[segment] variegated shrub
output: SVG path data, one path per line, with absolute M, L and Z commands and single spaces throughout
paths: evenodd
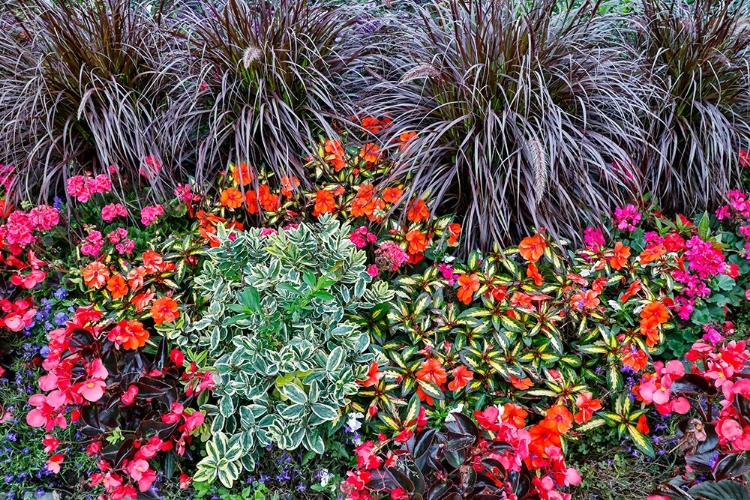
M 341 410 L 358 390 L 357 381 L 364 379 L 373 357 L 369 334 L 353 320 L 358 313 L 389 301 L 392 296 L 385 281 L 373 282 L 366 270 L 366 254 L 350 242 L 351 227 L 325 216 L 317 224 L 305 224 L 276 233 L 254 229 L 244 232 L 228 232 L 220 227 L 218 234 L 221 245 L 209 251 L 203 270 L 195 280 L 196 289 L 207 301 L 186 327 L 181 342 L 192 350 L 206 350 L 217 371 L 217 404 L 203 406 L 212 420 L 213 441 L 208 447 L 208 456 L 200 462 L 195 481 L 212 481 L 217 476 L 223 484 L 230 486 L 244 469 L 253 470 L 259 449 L 272 444 L 287 450 L 302 448 L 323 454 L 329 434 L 343 425 Z

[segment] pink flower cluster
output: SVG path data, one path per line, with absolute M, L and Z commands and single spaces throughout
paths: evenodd
M 642 216 L 634 205 L 630 204 L 624 207 L 619 207 L 615 209 L 615 220 L 618 229 L 623 230 L 635 231 L 637 225 L 642 218 Z
M 724 254 L 720 248 L 714 248 L 713 244 L 709 241 L 704 241 L 698 236 L 694 236 L 685 243 L 687 250 L 684 254 L 689 263 L 689 268 L 697 274 L 702 279 L 706 279 L 712 276 L 724 273 L 727 269 Z
M 358 249 L 363 249 L 369 244 L 374 244 L 377 240 L 377 236 L 374 234 L 369 232 L 366 226 L 362 226 L 357 229 L 350 235 L 350 239 Z
M 123 217 L 127 217 L 128 215 L 127 209 L 120 203 L 113 204 L 115 203 L 104 206 L 101 211 L 102 219 L 106 222 L 110 222 L 119 216 Z
M 5 191 L 9 190 L 11 185 L 15 179 L 15 167 L 11 165 L 0 164 L 0 185 Z
M 584 241 L 588 249 L 595 252 L 601 249 L 605 244 L 605 238 L 603 232 L 601 228 L 587 227 L 584 231 Z
M 94 194 L 104 194 L 112 190 L 112 184 L 109 178 L 106 174 L 100 174 L 94 177 L 89 173 L 83 175 L 79 175 L 72 177 L 67 180 L 67 191 L 70 196 L 83 203 L 87 202 Z
M 90 256 L 96 258 L 100 254 L 102 246 L 104 245 L 104 240 L 101 232 L 95 230 L 91 230 L 86 238 L 83 242 L 81 246 L 80 251 L 82 255 Z
M 0 226 L 0 242 L 6 245 L 12 246 L 16 246 L 15 251 L 11 247 L 11 251 L 16 254 L 21 252 L 19 247 L 27 246 L 35 241 L 34 231 L 48 231 L 54 227 L 59 223 L 59 213 L 55 208 L 44 205 L 33 208 L 29 213 L 20 210 L 16 210 L 10 213 L 4 225 Z
M 633 388 L 633 393 L 645 402 L 649 404 L 653 403 L 658 411 L 661 415 L 667 415 L 673 412 L 684 414 L 690 410 L 690 404 L 688 400 L 682 396 L 674 398 L 671 389 L 673 382 L 682 378 L 686 372 L 683 365 L 679 360 L 671 360 L 665 364 L 660 361 L 654 363 L 654 373 L 645 373 L 641 379 L 641 383 Z
M 396 271 L 409 260 L 409 256 L 406 251 L 401 248 L 398 244 L 393 241 L 388 240 L 380 244 L 375 253 L 376 257 L 376 262 L 380 269 L 388 269 L 392 271 Z
M 156 205 L 148 206 L 144 207 L 141 211 L 141 221 L 145 226 L 149 226 L 154 222 L 160 217 L 164 215 L 164 209 L 162 205 Z
M 33 307 L 33 302 L 31 297 L 23 299 L 19 299 L 13 302 L 7 299 L 0 299 L 0 310 L 4 315 L 0 317 L 0 327 L 4 327 L 14 332 L 18 332 L 33 325 L 37 309 Z
M 128 230 L 124 228 L 117 228 L 109 233 L 107 237 L 111 244 L 115 245 L 117 252 L 121 255 L 129 255 L 133 250 L 135 246 L 135 241 L 128 239 Z

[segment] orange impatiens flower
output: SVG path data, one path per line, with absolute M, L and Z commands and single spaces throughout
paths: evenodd
M 667 251 L 665 246 L 662 244 L 645 249 L 640 255 L 639 258 L 642 265 L 650 263 L 657 260 L 666 254 Z
M 247 211 L 251 214 L 259 214 L 259 204 L 256 190 L 248 190 L 245 194 L 245 200 Z
M 416 132 L 411 131 L 413 132 L 408 132 L 400 134 L 398 140 L 400 143 L 399 149 L 403 151 L 407 148 L 407 144 L 417 136 Z
M 117 300 L 125 296 L 129 291 L 128 286 L 124 278 L 120 274 L 116 274 L 107 281 L 107 289 L 110 293 L 113 299 Z
M 463 274 L 458 278 L 459 287 L 457 294 L 458 299 L 465 304 L 470 304 L 473 299 L 473 295 L 480 287 L 480 282 L 477 273 L 471 274 Z
M 144 346 L 149 337 L 148 331 L 144 329 L 141 322 L 134 320 L 122 320 L 116 324 L 114 328 L 108 333 L 108 339 L 115 344 L 116 348 L 121 346 L 125 349 L 135 350 Z
M 344 156 L 344 150 L 341 141 L 337 139 L 338 140 L 326 140 L 324 144 L 324 148 L 326 155 L 324 158 L 330 165 L 334 167 L 334 172 L 339 172 L 347 165 Z
M 648 362 L 648 357 L 645 352 L 632 345 L 628 345 L 623 349 L 624 353 L 622 357 L 622 361 L 623 365 L 632 369 L 633 371 L 638 372 L 644 369 Z
M 648 435 L 650 432 L 650 430 L 647 423 L 647 419 L 646 415 L 641 415 L 638 420 L 636 425 L 636 429 L 640 432 L 645 435 Z
M 461 233 L 461 225 L 457 223 L 450 223 L 447 228 L 449 235 L 448 244 L 452 246 L 457 244 L 459 238 Z
M 439 359 L 431 358 L 423 362 L 420 369 L 415 373 L 417 379 L 435 384 L 439 387 L 443 385 L 447 380 L 447 373 Z
M 160 297 L 159 299 L 155 300 L 151 308 L 151 313 L 155 323 L 158 325 L 168 322 L 174 322 L 180 315 L 177 302 L 170 297 Z
M 128 272 L 127 279 L 127 283 L 131 290 L 135 292 L 143 286 L 145 281 L 145 277 L 147 273 L 146 267 L 141 266 L 132 269 Z
M 232 178 L 234 182 L 238 185 L 246 186 L 254 181 L 254 175 L 247 163 L 244 162 L 239 165 L 232 165 L 231 170 Z
M 637 294 L 641 289 L 641 280 L 637 279 L 631 283 L 625 293 L 619 298 L 622 303 L 628 302 L 629 298 Z
M 572 296 L 571 301 L 572 306 L 577 309 L 582 311 L 587 310 L 593 310 L 600 304 L 600 300 L 597 293 L 593 290 L 587 290 L 585 291 L 581 291 Z
M 572 413 L 564 406 L 559 404 L 553 406 L 547 410 L 543 425 L 547 426 L 556 430 L 561 435 L 566 433 L 572 428 L 573 417 Z
M 281 179 L 281 187 L 282 185 L 281 194 L 288 198 L 292 196 L 293 192 L 296 188 L 300 186 L 300 180 L 295 176 L 290 177 L 284 175 Z
M 531 263 L 536 263 L 542 256 L 548 245 L 541 235 L 536 235 L 524 238 L 518 246 L 519 252 L 524 259 Z
M 419 230 L 415 229 L 416 230 L 409 231 L 405 236 L 406 241 L 409 243 L 407 250 L 409 254 L 415 255 L 423 252 L 427 249 L 428 245 L 428 241 L 426 235 Z
M 610 258 L 609 263 L 613 269 L 618 270 L 625 266 L 630 256 L 630 247 L 626 246 L 622 242 L 617 242 L 614 249 L 614 254 L 612 258 Z
M 377 206 L 375 199 L 374 201 L 375 189 L 371 184 L 364 183 L 359 186 L 356 197 L 352 200 L 351 209 L 351 214 L 353 217 L 372 216 Z
M 591 392 L 583 391 L 576 397 L 576 405 L 580 411 L 575 414 L 574 419 L 576 423 L 581 424 L 589 421 L 592 417 L 594 412 L 601 409 L 601 400 L 593 399 Z
M 261 184 L 259 187 L 259 192 L 258 196 L 261 205 L 264 210 L 272 212 L 277 210 L 279 203 L 279 195 L 271 193 L 270 188 L 267 184 Z
M 409 221 L 418 223 L 429 218 L 430 214 L 429 210 L 424 200 L 421 199 L 410 202 L 407 213 L 407 218 Z
M 83 281 L 88 286 L 97 289 L 104 287 L 111 274 L 108 268 L 101 262 L 96 261 L 91 263 L 82 270 Z
M 138 294 L 131 299 L 131 303 L 135 305 L 136 312 L 140 313 L 152 302 L 155 296 L 155 292 L 147 290 Z
M 383 378 L 385 374 L 379 371 L 379 366 L 377 362 L 373 362 L 368 370 L 367 379 L 363 380 L 358 380 L 357 384 L 361 385 L 364 387 L 371 387 L 375 385 Z
M 666 305 L 662 302 L 658 301 L 650 302 L 642 309 L 640 314 L 641 322 L 641 329 L 649 329 L 656 328 L 669 320 L 670 315 Z
M 387 203 L 397 203 L 401 198 L 403 194 L 403 190 L 397 187 L 388 187 L 383 190 L 382 197 L 383 201 Z
M 363 146 L 358 156 L 367 163 L 375 163 L 379 158 L 380 154 L 378 145 L 373 143 L 368 143 Z
M 526 424 L 525 420 L 529 413 L 520 406 L 512 403 L 507 403 L 502 408 L 502 412 L 500 415 L 500 421 L 509 423 L 519 429 L 523 429 Z
M 321 190 L 316 193 L 314 206 L 313 215 L 317 217 L 323 214 L 335 212 L 336 208 L 336 203 L 335 199 L 333 195 L 330 191 L 326 190 Z
M 530 378 L 526 377 L 527 378 L 521 379 L 517 378 L 511 375 L 511 383 L 516 389 L 521 390 L 525 390 L 530 388 L 534 385 Z
M 222 206 L 232 209 L 235 209 L 241 207 L 243 203 L 243 195 L 238 189 L 234 188 L 228 188 L 221 191 L 220 202 Z
M 526 272 L 527 277 L 532 278 L 536 286 L 541 286 L 543 283 L 543 278 L 537 267 L 533 264 L 529 264 L 527 268 L 527 274 Z
M 448 388 L 452 391 L 457 391 L 466 386 L 473 378 L 474 374 L 464 366 L 460 365 L 452 371 L 452 375 L 455 379 L 448 384 Z

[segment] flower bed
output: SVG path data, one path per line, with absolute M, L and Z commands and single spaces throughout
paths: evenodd
M 540 230 L 510 247 L 460 255 L 461 218 L 435 215 L 429 198 L 410 198 L 409 184 L 377 185 L 402 151 L 321 139 L 322 159 L 306 163 L 315 185 L 304 189 L 295 177 L 278 177 L 243 163 L 233 165 L 211 186 L 181 185 L 168 203 L 139 206 L 136 199 L 116 199 L 117 169 L 71 177 L 66 184 L 67 201 L 35 206 L 3 204 L 2 238 L 2 394 L 18 387 L 28 395 L 3 401 L 0 425 L 8 458 L 0 464 L 10 495 L 52 484 L 110 499 L 217 495 L 227 499 L 269 494 L 326 498 L 571 498 L 582 476 L 564 460 L 568 449 L 605 427 L 652 459 L 665 448 L 650 437 L 661 415 L 673 417 L 687 465 L 681 475 L 650 498 L 678 498 L 677 490 L 709 498 L 742 490 L 750 439 L 746 335 L 733 329 L 732 314 L 749 296 L 750 200 L 742 191 L 730 191 L 715 215 L 667 218 L 650 205 L 618 207 L 607 226 L 586 228 L 580 248 Z M 399 202 L 409 207 L 402 218 L 392 209 Z M 29 468 L 22 473 L 10 460 L 24 460 Z

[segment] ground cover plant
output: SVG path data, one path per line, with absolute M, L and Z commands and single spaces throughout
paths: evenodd
M 652 157 L 655 138 L 688 144 L 668 123 L 702 124 L 683 101 L 670 120 L 653 103 L 673 59 L 632 83 L 660 42 L 624 22 L 625 6 L 457 2 L 381 6 L 375 18 L 367 8 L 290 0 L 274 6 L 237 0 L 200 8 L 96 0 L 93 4 L 40 2 L 4 11 L 0 56 L 14 65 L 0 66 L 0 77 L 15 85 L 0 91 L 0 107 L 7 115 L 0 138 L 0 231 L 0 490 L 11 499 L 54 489 L 69 497 L 108 500 L 171 498 L 459 499 L 474 498 L 565 500 L 574 498 L 741 499 L 748 498 L 748 386 L 747 309 L 750 302 L 750 196 L 741 181 L 750 162 L 742 129 L 741 73 L 733 59 L 743 46 L 742 5 L 725 7 L 712 41 L 727 49 L 721 87 L 704 83 L 726 99 L 710 116 L 739 126 L 701 136 L 702 164 L 680 154 Z M 639 19 L 662 19 L 651 29 L 694 38 L 671 20 L 700 14 L 701 2 L 677 8 L 649 2 L 632 6 Z M 129 109 L 139 119 L 166 113 L 142 130 L 107 128 L 118 120 L 100 116 L 101 109 Z M 68 64 L 64 85 L 45 87 L 37 71 L 56 61 Z M 57 103 L 43 127 L 20 108 L 32 97 L 41 106 Z M 99 35 L 86 51 L 58 60 L 50 55 Z M 571 200 L 565 212 L 543 208 L 558 196 Z M 470 128 L 491 114 L 500 128 Z M 719 180 L 714 194 L 698 187 L 708 178 Z M 174 144 L 176 149 L 144 150 L 145 144 Z M 89 21 L 71 35 L 59 27 Z M 519 177 L 496 174 L 511 163 Z M 418 31 L 408 39 L 402 34 L 410 22 Z M 124 93 L 108 95 L 106 80 Z M 35 42 L 51 30 L 58 38 Z M 46 50 L 47 64 L 33 59 Z

